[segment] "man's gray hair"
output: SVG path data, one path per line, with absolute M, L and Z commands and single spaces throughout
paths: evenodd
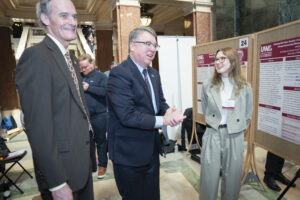
M 36 4 L 36 13 L 39 25 L 45 29 L 47 28 L 43 22 L 41 20 L 41 14 L 43 13 L 47 15 L 48 17 L 51 11 L 50 10 L 50 4 L 51 0 L 39 0 L 41 1 Z
M 136 41 L 136 40 L 142 32 L 147 32 L 149 33 L 156 38 L 157 36 L 155 30 L 150 27 L 139 27 L 134 29 L 130 32 L 129 36 L 128 47 L 128 52 L 130 52 L 130 43 Z

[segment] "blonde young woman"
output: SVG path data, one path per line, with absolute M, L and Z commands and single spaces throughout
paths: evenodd
M 203 110 L 207 127 L 204 135 L 202 139 L 201 166 L 200 187 L 200 200 L 216 200 L 218 195 L 218 190 L 220 174 L 220 170 L 222 170 L 221 183 L 221 200 L 237 200 L 239 195 L 242 170 L 244 143 L 244 133 L 247 129 L 251 120 L 253 105 L 252 92 L 251 87 L 242 76 L 240 66 L 239 57 L 235 49 L 229 48 L 225 48 L 217 51 L 215 57 L 215 70 L 213 76 L 203 84 L 201 97 Z

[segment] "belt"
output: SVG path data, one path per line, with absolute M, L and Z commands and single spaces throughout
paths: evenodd
M 227 128 L 227 124 L 220 124 L 218 127 L 218 129 L 225 128 Z M 206 124 L 206 127 L 211 128 L 213 128 L 208 124 Z

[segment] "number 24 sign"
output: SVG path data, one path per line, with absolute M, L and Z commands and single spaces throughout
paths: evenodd
M 239 39 L 239 48 L 244 48 L 248 47 L 248 37 L 244 38 Z

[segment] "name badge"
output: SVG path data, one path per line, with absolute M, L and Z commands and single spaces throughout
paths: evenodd
M 223 102 L 222 107 L 224 109 L 234 109 L 235 107 L 235 100 L 227 100 Z

